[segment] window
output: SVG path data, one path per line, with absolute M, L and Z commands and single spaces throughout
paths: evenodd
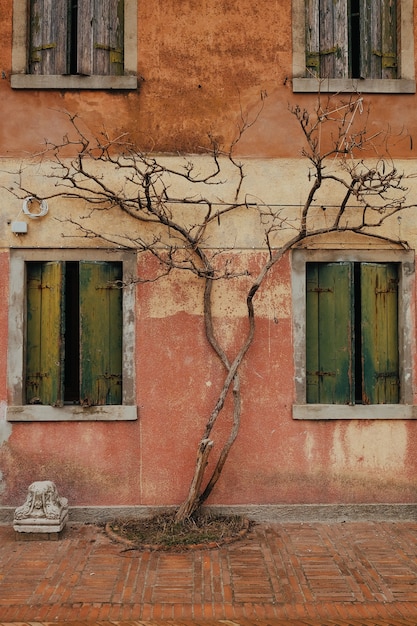
M 293 14 L 294 72 L 294 91 L 330 91 L 411 92 L 415 92 L 413 49 L 413 44 L 407 39 L 413 35 L 413 9 L 411 0 L 295 0 Z
M 50 0 L 30 0 L 30 29 L 29 74 L 57 74 L 106 75 L 123 75 L 123 35 L 124 21 L 122 0 L 54 0 L 53 7 Z
M 327 404 L 358 404 L 399 403 L 398 318 L 398 266 L 391 263 L 344 263 L 308 263 L 306 270 L 306 366 L 307 402 Z
M 28 10 L 20 0 L 14 0 L 12 87 L 32 88 L 50 88 L 133 89 L 137 87 L 136 72 L 136 52 L 137 8 L 134 0 L 29 0 Z
M 368 0 L 364 2 L 357 0 L 307 0 L 307 28 L 306 67 L 310 73 L 321 78 L 336 78 L 340 77 L 359 78 L 397 78 L 397 59 L 396 0 Z
M 134 388 L 134 323 L 132 314 L 134 293 L 128 277 L 134 275 L 135 255 L 128 253 L 85 251 L 83 260 L 78 260 L 75 251 L 31 251 L 13 251 L 11 261 L 11 292 L 9 326 L 10 338 L 8 368 L 9 403 L 8 420 L 119 419 L 136 419 Z M 122 281 L 129 283 L 122 287 Z
M 65 403 L 74 403 L 86 406 L 121 404 L 122 392 L 122 290 L 120 286 L 122 279 L 121 262 L 69 262 L 52 261 L 48 262 L 31 262 L 27 264 L 27 313 L 26 378 L 26 404 L 35 403 L 61 406 Z
M 415 341 L 413 311 L 415 266 L 414 253 L 401 250 L 374 250 L 370 249 L 357 250 L 329 249 L 294 250 L 292 254 L 293 277 L 292 282 L 293 293 L 295 390 L 296 394 L 293 412 L 294 419 L 415 418 L 417 414 L 413 406 L 413 377 L 412 366 Z

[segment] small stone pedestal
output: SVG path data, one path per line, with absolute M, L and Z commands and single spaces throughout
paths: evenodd
M 31 484 L 28 489 L 28 494 L 25 503 L 15 510 L 13 527 L 15 531 L 15 537 L 19 540 L 37 540 L 41 539 L 52 540 L 59 538 L 59 534 L 63 529 L 68 518 L 68 502 L 66 498 L 59 497 L 57 489 L 54 483 L 50 481 L 38 481 Z

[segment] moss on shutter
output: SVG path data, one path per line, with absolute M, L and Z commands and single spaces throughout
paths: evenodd
M 97 262 L 80 262 L 80 348 L 81 404 L 89 405 L 122 404 L 122 290 L 115 284 L 122 279 L 122 270 L 121 263 Z
M 307 268 L 307 283 L 306 350 L 307 384 L 307 403 L 326 403 L 347 404 L 353 402 L 352 367 L 353 351 L 352 336 L 352 263 L 308 263 Z
M 29 72 L 33 74 L 50 75 L 59 75 L 66 74 L 68 70 L 68 30 L 69 26 L 68 15 L 68 0 L 30 0 L 30 38 L 29 61 Z
M 388 403 L 399 403 L 399 362 L 398 339 L 398 268 L 396 264 L 368 263 L 362 263 L 361 268 L 362 333 L 361 338 L 362 344 L 363 374 L 362 388 L 363 396 L 362 401 L 367 404 Z
M 26 403 L 40 403 L 58 406 L 63 404 L 63 370 L 62 366 L 63 332 L 62 315 L 63 293 L 63 264 L 59 262 L 34 262 L 27 264 L 27 342 L 26 365 Z

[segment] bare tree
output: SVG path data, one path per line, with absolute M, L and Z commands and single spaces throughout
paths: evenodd
M 89 216 L 101 211 L 120 211 L 137 220 L 138 228 L 130 235 L 101 232 L 97 219 L 92 225 L 79 218 L 67 218 L 83 237 L 91 237 L 102 242 L 149 253 L 157 259 L 159 272 L 149 280 L 156 280 L 177 270 L 189 272 L 204 283 L 204 321 L 206 338 L 224 373 L 223 382 L 198 444 L 195 468 L 187 497 L 177 511 L 177 521 L 190 517 L 207 499 L 215 487 L 239 430 L 241 415 L 241 392 L 240 367 L 255 337 L 255 297 L 271 269 L 290 250 L 308 238 L 330 232 L 350 232 L 391 241 L 380 228 L 394 215 L 416 205 L 407 203 L 407 177 L 397 170 L 389 152 L 392 133 L 380 131 L 372 134 L 368 132 L 368 112 L 364 113 L 364 100 L 356 94 L 347 101 L 319 97 L 313 112 L 296 106 L 289 110 L 302 132 L 304 144 L 302 151 L 308 165 L 308 187 L 304 204 L 298 208 L 263 204 L 244 191 L 245 163 L 235 156 L 242 136 L 255 123 L 261 109 L 252 119 L 241 114 L 236 139 L 226 151 L 221 149 L 214 137 L 210 137 L 209 153 L 212 164 L 201 169 L 197 158 L 165 158 L 142 152 L 123 135 L 113 138 L 106 132 L 91 138 L 77 117 L 68 115 L 70 130 L 60 143 L 47 143 L 38 158 L 51 164 L 56 188 L 47 198 L 63 196 L 81 201 L 89 208 Z M 249 214 L 256 216 L 264 237 L 265 255 L 257 275 L 235 269 L 233 250 L 210 245 L 210 236 L 223 221 L 231 216 L 245 221 Z M 250 286 L 245 290 L 247 329 L 233 358 L 228 357 L 213 315 L 213 287 L 217 281 L 243 279 Z M 212 433 L 229 393 L 233 399 L 233 418 L 229 434 L 216 459 L 210 475 L 206 477 L 208 459 L 213 449 Z M 20 175 L 16 196 L 37 196 L 36 190 L 25 186 L 24 177 Z M 328 207 L 323 200 L 330 185 L 333 199 L 338 188 L 338 204 Z M 407 246 L 406 242 L 396 239 L 395 243 Z

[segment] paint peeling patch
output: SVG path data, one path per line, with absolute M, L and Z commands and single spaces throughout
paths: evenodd
M 313 453 L 315 442 L 314 443 L 314 438 L 312 434 L 307 432 L 306 434 L 305 432 L 305 441 L 304 445 L 305 455 L 308 461 L 311 462 L 313 459 Z
M 399 472 L 404 467 L 407 448 L 407 430 L 406 425 L 399 422 L 378 421 L 373 423 L 352 422 L 345 430 L 341 425 L 335 432 L 332 453 L 332 463 L 335 468 L 348 467 L 352 469 L 362 468 L 372 470 L 386 470 Z
M 6 419 L 6 415 L 7 405 L 4 401 L 0 403 L 0 445 L 8 441 L 11 435 L 12 431 L 12 426 Z M 1 492 L 1 485 L 0 490 Z

